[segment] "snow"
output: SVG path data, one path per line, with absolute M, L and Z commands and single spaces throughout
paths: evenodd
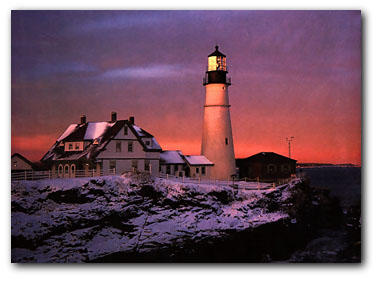
M 133 127 L 139 136 L 141 137 L 145 136 L 145 135 L 141 128 L 135 125 L 133 125 Z
M 185 163 L 182 157 L 182 152 L 179 150 L 176 150 L 172 151 L 164 151 L 160 153 L 160 159 L 166 164 L 181 164 Z
M 77 262 L 94 261 L 119 253 L 141 253 L 172 248 L 180 249 L 187 243 L 196 244 L 205 240 L 228 236 L 234 231 L 239 232 L 290 217 L 285 211 L 268 211 L 267 202 L 276 201 L 280 204 L 287 201 L 290 196 L 289 192 L 297 182 L 293 182 L 281 187 L 255 191 L 251 190 L 234 189 L 228 186 L 221 186 L 210 184 L 184 184 L 169 180 L 153 179 L 139 175 L 128 174 L 124 176 L 113 176 L 103 177 L 12 182 L 12 262 Z M 25 241 L 31 244 L 30 248 L 24 245 Z M 258 202 L 265 198 L 266 201 Z
M 201 155 L 187 155 L 185 156 L 184 156 L 187 161 L 190 165 L 213 165 L 214 163 L 207 159 L 205 156 Z
M 156 149 L 160 149 L 161 151 L 161 147 L 155 138 L 152 138 L 152 146 L 151 146 L 147 148 Z
M 59 142 L 68 136 L 75 130 L 78 125 L 79 124 L 70 124 L 68 128 L 65 131 L 57 140 L 57 142 Z
M 115 123 L 103 122 L 89 122 L 88 124 L 84 138 L 84 140 L 93 140 L 100 137 L 104 134 L 108 127 L 112 127 Z

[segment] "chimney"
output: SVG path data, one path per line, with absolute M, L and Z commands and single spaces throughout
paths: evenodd
M 136 124 L 134 122 L 134 116 L 130 116 L 129 118 L 129 122 L 132 124 Z
M 111 122 L 116 122 L 117 120 L 117 113 L 115 112 L 111 112 Z
M 85 124 L 86 122 L 86 115 L 82 115 L 80 118 L 80 124 Z

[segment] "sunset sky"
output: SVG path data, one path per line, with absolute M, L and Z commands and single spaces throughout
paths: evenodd
M 300 162 L 361 163 L 361 11 L 13 11 L 11 21 L 11 107 L 12 153 L 19 152 L 32 161 L 38 161 L 70 123 L 79 123 L 80 115 L 85 114 L 88 121 L 109 121 L 111 111 L 117 111 L 119 120 L 134 116 L 137 124 L 155 136 L 164 150 L 180 149 L 185 154 L 200 154 L 202 125 L 205 91 L 202 81 L 207 63 L 207 55 L 213 52 L 216 44 L 226 56 L 232 84 L 229 91 L 235 152 L 237 158 L 246 157 L 266 150 L 288 156 L 288 145 L 285 138 L 293 135 L 292 157 Z

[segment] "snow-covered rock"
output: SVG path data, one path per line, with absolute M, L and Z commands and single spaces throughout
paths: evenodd
M 252 230 L 260 226 L 290 219 L 283 207 L 287 207 L 294 183 L 273 189 L 257 191 L 253 190 L 248 191 L 212 185 L 184 184 L 167 180 L 153 179 L 146 175 L 131 175 L 91 178 L 12 182 L 12 262 L 82 262 L 117 261 L 134 261 L 134 256 L 143 254 L 169 257 L 176 256 L 177 251 L 192 253 L 192 247 L 228 237 L 235 233 Z

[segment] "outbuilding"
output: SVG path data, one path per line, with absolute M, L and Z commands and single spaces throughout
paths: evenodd
M 243 159 L 236 159 L 236 164 L 239 169 L 239 174 L 240 178 L 258 179 L 265 181 L 271 181 L 279 179 L 289 178 L 293 174 L 295 174 L 296 170 L 296 164 L 297 160 L 292 159 L 282 155 L 272 152 L 262 152 Z

